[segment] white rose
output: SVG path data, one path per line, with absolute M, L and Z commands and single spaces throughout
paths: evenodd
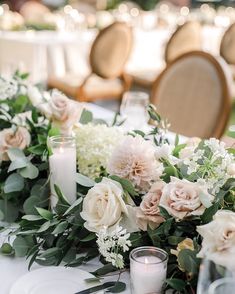
M 123 213 L 126 214 L 128 213 L 126 205 L 122 197 L 123 195 L 123 190 L 120 184 L 107 178 L 103 178 L 102 181 L 89 190 L 83 201 L 83 209 L 81 213 L 82 218 L 86 221 L 84 225 L 89 231 L 98 232 L 105 227 L 109 228 L 110 227 L 118 224 L 122 217 Z
M 71 131 L 74 125 L 79 122 L 79 120 L 83 110 L 83 106 L 82 104 L 68 98 L 57 90 L 54 90 L 52 93 L 51 98 L 48 103 L 44 103 L 39 105 L 38 107 L 42 113 L 43 112 L 46 115 L 49 120 L 50 118 L 55 126 L 60 128 L 62 134 L 70 134 Z
M 43 96 L 42 95 L 37 87 L 33 86 L 28 86 L 28 95 L 29 99 L 33 106 L 37 107 L 40 104 L 44 102 Z
M 213 261 L 218 264 L 226 267 L 232 271 L 235 271 L 235 213 L 231 211 L 224 210 L 220 210 L 214 215 L 213 220 L 209 223 L 205 225 L 197 227 L 197 231 L 203 238 L 201 251 L 199 252 L 198 257 L 204 258 L 205 257 Z
M 7 153 L 8 149 L 13 147 L 15 148 L 24 149 L 28 146 L 29 146 L 31 138 L 29 133 L 27 129 L 23 127 L 19 127 L 15 130 L 11 129 L 12 128 L 6 129 L 4 129 L 4 130 L 0 132 L 0 160 L 6 161 L 9 160 L 8 154 Z
M 182 219 L 188 216 L 197 215 L 202 215 L 205 209 L 211 206 L 211 203 L 213 200 L 215 198 L 206 191 L 207 190 L 197 183 L 193 183 L 186 180 L 185 179 L 181 180 L 177 178 L 171 177 L 171 182 L 163 188 L 162 195 L 160 200 L 159 205 L 165 208 L 168 212 L 171 215 L 178 219 Z

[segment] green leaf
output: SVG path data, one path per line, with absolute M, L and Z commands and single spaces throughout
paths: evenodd
M 40 258 L 48 258 L 56 256 L 57 254 L 61 252 L 61 249 L 56 247 L 52 247 L 54 248 L 50 248 L 44 251 L 40 256 Z
M 44 232 L 49 229 L 50 225 L 51 225 L 50 221 L 45 222 L 42 226 L 41 226 L 37 232 L 37 233 L 41 233 Z
M 25 215 L 21 218 L 28 221 L 36 221 L 44 219 L 40 216 L 36 215 Z
M 173 151 L 173 156 L 179 157 L 179 155 L 180 151 L 186 147 L 188 145 L 184 144 L 180 144 L 176 146 Z
M 178 258 L 178 262 L 180 267 L 185 271 L 189 273 L 194 274 L 198 273 L 200 261 L 196 256 L 198 252 L 187 249 L 184 249 L 180 251 L 177 258 Z
M 15 206 L 9 201 L 4 200 L 0 200 L 0 210 L 4 216 L 4 221 L 10 222 L 14 222 L 17 218 L 19 213 L 19 208 Z
M 36 206 L 37 207 L 47 207 L 48 205 L 49 199 L 46 197 L 30 196 L 30 197 L 26 199 L 23 205 L 24 212 L 27 214 L 37 214 Z
M 68 222 L 66 221 L 62 221 L 64 222 L 59 223 L 53 231 L 52 234 L 56 235 L 64 232 L 68 226 Z
M 79 173 L 77 173 L 76 176 L 76 182 L 80 185 L 86 187 L 93 187 L 95 185 L 95 181 L 94 181 L 91 179 Z
M 121 178 L 115 175 L 110 176 L 111 179 L 121 184 L 121 185 L 125 191 L 126 191 L 133 197 L 137 196 L 138 194 L 135 190 L 134 186 L 132 184 L 129 180 Z
M 60 130 L 61 129 L 57 128 L 54 127 L 50 129 L 48 133 L 48 136 L 51 137 L 60 135 Z
M 73 211 L 73 209 L 80 205 L 82 203 L 83 199 L 81 196 L 80 198 L 79 198 L 68 208 L 64 214 L 64 216 L 67 215 L 72 211 Z
M 79 241 L 84 242 L 88 242 L 92 240 L 96 239 L 96 234 L 94 233 L 90 233 L 90 234 Z
M 89 110 L 84 109 L 81 115 L 80 119 L 80 123 L 83 124 L 89 124 L 87 123 L 92 122 L 93 118 L 93 116 L 92 112 L 88 111 Z
M 28 148 L 28 152 L 29 151 L 34 154 L 39 155 L 43 155 L 43 154 L 47 149 L 46 145 L 43 145 L 39 144 Z
M 36 209 L 40 216 L 41 215 L 44 219 L 48 220 L 52 220 L 53 218 L 53 214 L 52 212 L 45 209 L 44 208 L 36 207 Z
M 8 172 L 10 172 L 14 170 L 19 169 L 26 167 L 28 163 L 28 159 L 26 158 L 19 158 L 17 159 L 12 162 L 11 163 L 8 169 Z
M 31 163 L 29 162 L 27 166 L 19 171 L 20 175 L 25 178 L 34 179 L 38 177 L 39 173 L 39 172 L 38 168 Z
M 21 158 L 21 159 L 25 159 L 26 158 L 24 153 L 21 149 L 17 148 L 9 148 L 7 154 L 8 152 L 8 155 L 11 161 L 13 161 L 17 160 Z
M 29 246 L 25 238 L 21 236 L 17 236 L 13 243 L 13 249 L 14 247 L 16 257 L 22 257 L 26 256 L 27 252 L 28 252 Z
M 214 214 L 218 211 L 219 207 L 219 203 L 217 202 L 215 203 L 204 211 L 203 215 L 201 217 L 203 223 L 210 223 L 208 222 L 212 221 Z
M 13 173 L 7 178 L 4 187 L 4 191 L 5 193 L 9 193 L 23 190 L 24 186 L 24 180 L 19 174 L 15 173 Z
M 166 282 L 169 286 L 178 291 L 182 291 L 186 286 L 187 285 L 185 281 L 179 279 L 173 278 L 169 278 L 171 279 L 167 279 Z
M 118 281 L 117 281 L 114 286 L 114 287 L 108 289 L 109 292 L 114 293 L 119 293 L 123 291 L 125 291 L 126 287 L 126 284 L 122 282 Z
M 3 212 L 4 211 L 0 210 L 0 221 L 3 221 L 5 217 Z
M 117 270 L 116 266 L 115 268 L 111 263 L 109 263 L 107 264 L 102 267 L 98 269 L 94 272 L 92 272 L 90 273 L 96 276 L 101 276 L 105 275 L 109 273 Z
M 160 214 L 163 218 L 167 219 L 172 218 L 172 217 L 164 207 L 160 206 L 159 205 Z
M 63 194 L 59 187 L 55 184 L 54 187 L 56 193 L 58 197 L 60 203 L 61 202 L 63 204 L 70 206 L 70 204 L 66 198 Z

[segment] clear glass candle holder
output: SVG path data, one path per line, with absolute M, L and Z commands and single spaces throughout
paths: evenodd
M 235 282 L 234 278 L 223 278 L 215 281 L 210 285 L 208 292 L 208 294 L 230 294 L 234 293 L 235 286 Z
M 159 248 L 148 246 L 140 247 L 135 249 L 131 251 L 130 256 L 130 265 L 131 287 L 131 294 L 158 294 L 162 293 L 162 289 L 166 278 L 167 269 L 168 255 L 165 251 Z
M 125 121 L 123 125 L 122 125 L 126 131 L 134 130 L 135 129 L 139 129 L 144 130 L 147 126 L 147 125 L 149 118 L 147 111 L 147 107 L 149 103 L 149 99 L 148 94 L 147 94 L 143 92 L 132 91 L 130 92 L 126 92 L 124 95 L 120 109 L 121 116 L 125 119 Z
M 54 208 L 56 204 L 58 199 L 54 188 L 55 184 L 58 186 L 71 205 L 76 199 L 76 142 L 74 137 L 67 136 L 63 136 L 59 135 L 60 136 L 54 136 L 49 138 L 48 145 L 52 154 L 49 156 L 50 176 L 51 200 L 51 207 Z

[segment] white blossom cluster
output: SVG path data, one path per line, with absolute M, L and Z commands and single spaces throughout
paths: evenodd
M 14 96 L 15 96 L 18 90 L 18 84 L 16 80 L 14 79 L 8 80 L 2 77 L 0 77 L 0 100 L 3 100 L 10 99 Z
M 121 253 L 129 251 L 129 247 L 131 246 L 131 241 L 129 240 L 130 234 L 126 232 L 128 231 L 119 226 L 116 226 L 116 228 L 110 232 L 107 228 L 103 228 L 97 235 L 98 239 L 97 238 L 97 242 L 99 249 L 99 251 L 106 261 L 112 263 L 112 265 L 120 269 L 124 267 L 124 263 L 123 256 Z
M 105 125 L 95 125 L 91 124 L 81 125 L 75 130 L 77 142 L 77 154 L 78 166 L 80 173 L 81 173 L 93 179 L 94 179 L 100 175 L 102 167 L 106 168 L 114 148 L 120 141 L 124 136 L 120 129 L 116 127 L 109 127 Z
M 234 156 L 226 151 L 224 143 L 214 138 L 204 141 L 203 145 L 200 145 L 197 147 L 194 146 L 192 152 L 188 152 L 188 156 L 183 158 L 181 162 L 187 167 L 187 175 L 195 177 L 195 180 L 199 183 L 208 187 L 209 191 L 213 194 L 218 193 L 220 189 L 230 177 L 235 176 L 230 172 L 234 163 Z

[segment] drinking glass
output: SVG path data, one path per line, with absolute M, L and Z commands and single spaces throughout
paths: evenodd
M 128 92 L 124 95 L 120 109 L 120 112 L 122 116 L 125 120 L 123 126 L 126 131 L 137 129 L 139 129 L 143 130 L 147 128 L 148 124 L 148 119 L 149 119 L 147 111 L 147 107 L 149 103 L 149 98 L 147 94 L 143 92 L 136 92 L 132 91 L 134 92 Z
M 198 282 L 197 289 L 197 294 L 206 294 L 210 293 L 208 291 L 209 287 L 213 282 L 218 280 L 222 278 L 228 278 L 233 276 L 233 273 L 227 269 L 227 268 L 217 264 L 212 261 L 207 259 L 203 259 L 201 264 L 200 267 Z
M 230 294 L 234 293 L 235 285 L 235 279 L 233 278 L 224 278 L 217 280 L 210 285 L 209 289 L 208 294 Z

